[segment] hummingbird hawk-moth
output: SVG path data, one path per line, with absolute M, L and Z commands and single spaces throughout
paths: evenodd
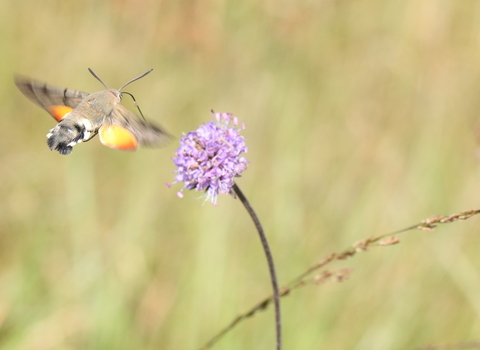
M 85 92 L 51 86 L 31 79 L 19 76 L 15 77 L 15 84 L 25 96 L 50 113 L 58 123 L 47 135 L 47 144 L 51 150 L 57 150 L 60 154 L 67 155 L 71 153 L 74 145 L 88 141 L 98 134 L 102 144 L 115 149 L 135 151 L 139 146 L 155 147 L 165 144 L 170 137 L 164 130 L 138 117 L 120 104 L 124 87 L 150 73 L 152 69 L 126 83 L 117 90 L 108 88 L 98 76 L 89 68 L 90 73 L 101 82 L 105 90 L 89 94 Z

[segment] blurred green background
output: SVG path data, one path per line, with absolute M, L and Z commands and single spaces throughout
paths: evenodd
M 330 253 L 341 251 L 360 239 L 404 228 L 434 214 L 444 215 L 480 206 L 479 148 L 480 136 L 480 2 L 443 0 L 191 1 L 121 0 L 103 1 L 7 0 L 0 1 L 0 77 L 1 115 L 0 164 L 0 349 L 197 349 L 235 317 L 271 293 L 265 258 L 254 227 L 239 201 L 223 195 L 217 207 L 205 203 L 193 192 L 180 199 L 164 183 L 173 181 L 171 157 L 178 146 L 178 137 L 211 118 L 210 110 L 235 113 L 246 125 L 249 168 L 238 182 L 262 220 L 274 253 L 281 285 Z M 411 349 L 431 343 L 455 342 L 480 338 L 480 218 L 442 226 L 434 232 L 410 232 L 400 237 L 402 243 L 361 254 L 352 259 L 327 266 L 331 269 L 354 268 L 347 282 L 302 288 L 282 300 L 286 349 Z M 54 85 L 93 92 L 103 88 L 86 70 L 90 66 L 112 89 L 152 67 L 155 71 L 126 89 L 135 95 L 148 119 L 167 128 L 177 139 L 164 149 L 124 153 L 103 147 L 97 139 L 75 147 L 73 154 L 65 157 L 48 150 L 45 136 L 55 120 L 24 97 L 13 85 L 13 73 L 20 73 Z M 274 336 L 272 308 L 238 325 L 214 349 L 272 349 Z M 123 104 L 134 109 L 127 97 Z

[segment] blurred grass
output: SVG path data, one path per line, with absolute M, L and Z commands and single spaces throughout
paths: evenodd
M 172 181 L 174 143 L 161 150 L 141 150 L 133 155 L 104 148 L 96 140 L 80 146 L 67 158 L 48 151 L 44 135 L 54 124 L 51 118 L 16 91 L 11 77 L 18 72 L 56 85 L 92 92 L 102 88 L 85 69 L 90 66 L 110 86 L 115 88 L 151 67 L 155 72 L 128 88 L 136 97 L 147 117 L 177 136 L 210 119 L 210 109 L 232 112 L 245 122 L 251 165 L 238 183 L 262 219 L 275 255 L 280 281 L 288 281 L 322 257 L 369 236 L 403 228 L 433 214 L 447 214 L 480 206 L 478 195 L 480 60 L 480 4 L 473 1 L 253 1 L 160 2 L 145 0 L 64 2 L 58 1 L 7 0 L 0 3 L 1 56 L 0 75 L 1 116 L 0 181 L 0 349 L 196 349 L 239 314 L 270 293 L 266 263 L 251 222 L 238 202 L 223 196 L 218 207 L 203 204 L 193 192 L 181 200 L 163 184 Z M 410 349 L 430 343 L 468 340 L 480 336 L 478 218 L 440 228 L 433 234 L 406 234 L 400 245 L 373 251 L 337 265 L 355 269 L 348 282 L 301 289 L 283 300 L 285 349 Z M 243 323 L 218 344 L 217 349 L 264 349 L 273 347 L 273 318 L 271 309 Z

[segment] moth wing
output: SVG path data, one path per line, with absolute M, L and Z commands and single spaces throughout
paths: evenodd
M 138 146 L 153 147 L 160 147 L 166 145 L 172 137 L 165 131 L 161 128 L 146 121 L 140 118 L 121 105 L 116 105 L 111 115 L 106 118 L 104 125 L 99 130 L 100 141 L 105 145 L 109 147 L 121 150 L 136 150 Z
M 105 124 L 98 130 L 99 137 L 102 144 L 108 147 L 120 150 L 129 151 L 135 151 L 138 147 L 138 141 L 136 137 L 129 131 L 124 127 L 117 124 Z
M 16 85 L 23 94 L 33 102 L 46 110 L 58 121 L 59 121 L 82 101 L 82 100 L 90 94 L 85 92 L 51 86 L 31 79 L 26 77 L 16 76 L 14 81 Z

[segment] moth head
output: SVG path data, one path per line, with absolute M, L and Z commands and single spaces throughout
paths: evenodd
M 67 155 L 71 153 L 74 145 L 83 141 L 87 132 L 84 125 L 81 125 L 75 122 L 70 119 L 64 119 L 59 122 L 55 128 L 51 129 L 47 136 L 47 143 L 50 149 L 58 151 L 61 155 Z
M 122 94 L 121 92 L 116 90 L 110 89 L 110 90 L 114 95 L 116 99 L 117 104 L 121 102 L 122 100 Z
M 96 93 L 93 93 L 89 96 L 92 96 L 92 102 L 99 101 L 104 101 L 107 103 L 119 104 L 121 102 L 122 98 L 122 94 L 121 92 L 114 89 L 106 89 L 105 91 L 101 91 Z

